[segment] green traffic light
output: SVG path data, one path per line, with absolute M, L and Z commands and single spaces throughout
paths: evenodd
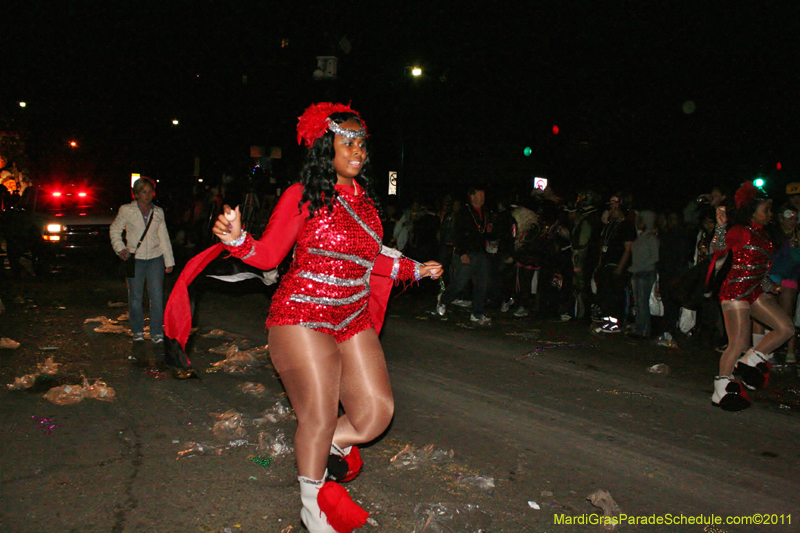
M 765 180 L 762 178 L 757 178 L 753 180 L 753 185 L 759 188 L 762 188 L 765 184 Z
M 527 157 L 531 155 L 532 153 L 532 149 L 529 147 L 525 147 L 523 151 L 524 155 Z

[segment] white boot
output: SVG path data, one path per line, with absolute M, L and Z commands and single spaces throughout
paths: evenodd
M 317 498 L 320 489 L 325 482 L 324 476 L 322 480 L 312 480 L 306 477 L 298 476 L 300 487 L 301 499 L 303 506 L 300 513 L 301 519 L 310 533 L 337 533 L 335 529 L 328 524 L 327 518 L 324 513 L 320 510 Z
M 737 362 L 734 372 L 740 375 L 744 385 L 751 389 L 759 389 L 764 387 L 768 384 L 771 365 L 767 360 L 766 356 L 762 353 L 750 348 Z
M 712 404 L 721 408 L 727 411 L 741 411 L 750 407 L 750 401 L 741 384 L 735 380 L 730 376 L 716 376 L 714 383 L 714 391 L 712 395 Z

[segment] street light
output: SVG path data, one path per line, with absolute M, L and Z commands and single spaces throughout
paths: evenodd
M 179 123 L 178 119 L 173 119 L 172 122 L 173 125 L 175 126 L 179 125 Z
M 414 77 L 418 77 L 422 75 L 422 70 L 420 67 L 416 66 L 411 68 L 411 73 Z
M 69 142 L 69 146 L 73 148 L 77 148 L 78 146 L 78 145 L 77 141 L 73 140 Z
M 21 101 L 19 103 L 19 107 L 24 108 L 25 108 L 27 104 L 25 103 L 27 102 Z

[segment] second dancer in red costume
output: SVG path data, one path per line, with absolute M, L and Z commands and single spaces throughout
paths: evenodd
M 729 217 L 725 207 L 717 207 L 717 225 L 711 245 L 717 259 L 729 251 L 732 255 L 732 266 L 720 288 L 720 297 L 729 344 L 720 358 L 719 375 L 715 378 L 712 403 L 726 410 L 739 411 L 751 406 L 744 387 L 752 389 L 764 387 L 769 379 L 770 364 L 765 355 L 783 344 L 795 331 L 789 315 L 778 305 L 775 295 L 781 288 L 769 280 L 768 274 L 773 247 L 764 227 L 772 220 L 771 202 L 761 190 L 748 181 L 735 194 L 735 208 L 730 216 L 731 228 L 727 230 Z M 756 346 L 751 347 L 751 318 L 772 329 Z M 741 377 L 741 383 L 733 378 L 734 372 Z
M 298 142 L 304 141 L 309 148 L 300 182 L 288 188 L 279 201 L 262 238 L 256 241 L 242 229 L 238 207 L 220 216 L 213 230 L 233 256 L 264 270 L 274 269 L 294 246 L 293 261 L 274 296 L 268 317 L 270 355 L 297 416 L 298 426 L 294 442 L 302 502 L 301 519 L 311 533 L 345 533 L 364 524 L 368 515 L 350 499 L 346 491 L 334 481 L 348 481 L 357 475 L 362 465 L 356 445 L 375 439 L 389 426 L 394 407 L 386 364 L 376 331 L 383 317 L 374 311 L 370 296 L 379 277 L 390 280 L 418 280 L 424 277 L 439 278 L 442 265 L 432 261 L 420 264 L 382 246 L 382 229 L 369 176 L 365 125 L 358 114 L 345 105 L 325 103 L 312 106 L 299 118 Z M 340 401 L 346 414 L 337 416 Z

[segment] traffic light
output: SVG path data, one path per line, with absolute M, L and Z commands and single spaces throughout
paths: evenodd
M 757 178 L 753 180 L 753 184 L 754 186 L 759 188 L 763 188 L 765 184 L 765 180 L 762 178 Z
M 532 150 L 531 147 L 527 146 L 526 146 L 523 151 L 523 154 L 527 157 L 528 157 L 532 154 Z
M 559 128 L 557 125 L 553 125 L 552 130 L 553 135 L 558 135 L 559 133 Z

